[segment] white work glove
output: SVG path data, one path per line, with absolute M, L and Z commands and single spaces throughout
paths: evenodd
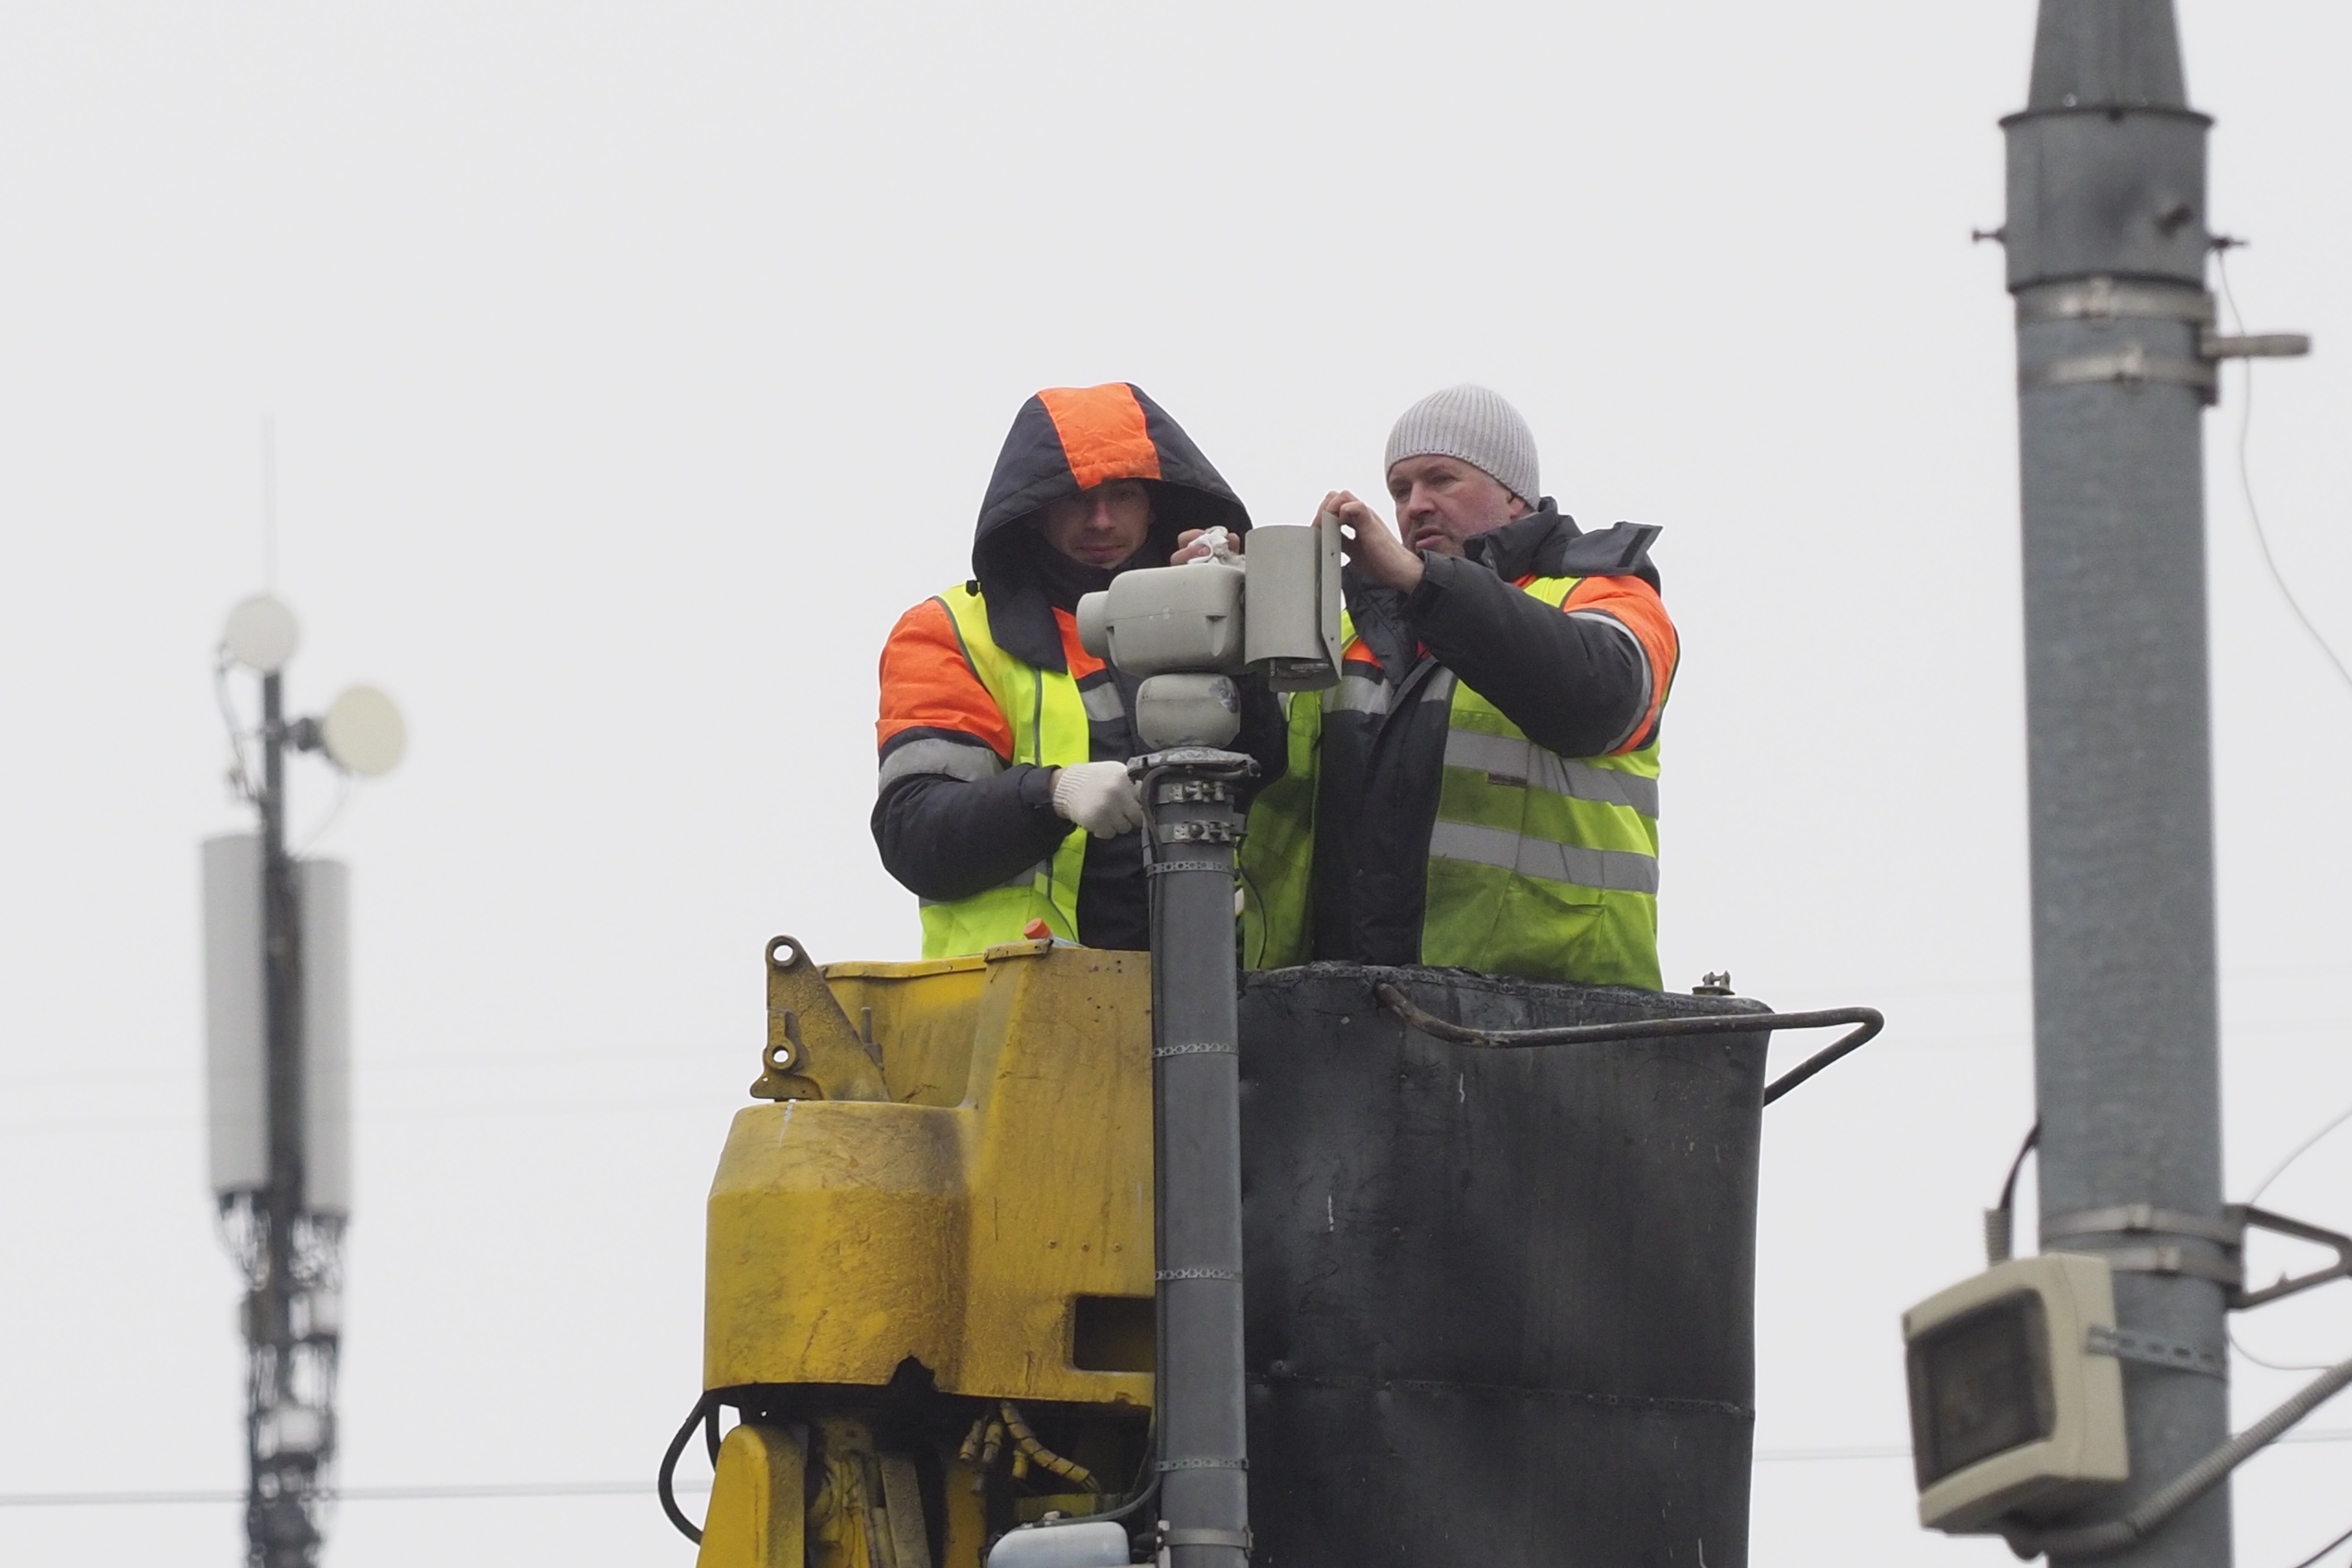
M 1133 831 L 1144 824 L 1146 814 L 1139 785 L 1129 778 L 1124 763 L 1096 762 L 1060 767 L 1055 781 L 1051 800 L 1057 816 L 1086 829 L 1096 837 L 1108 838 Z

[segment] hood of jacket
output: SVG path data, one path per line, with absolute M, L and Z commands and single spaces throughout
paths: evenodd
M 1221 525 L 1239 534 L 1251 525 L 1240 500 L 1184 432 L 1160 406 L 1131 384 L 1115 383 L 1087 388 L 1053 388 L 1030 397 L 1015 416 L 993 470 L 976 525 L 972 573 L 987 602 L 991 633 L 1001 647 L 1034 667 L 1059 671 L 1067 668 L 1053 605 L 1076 586 L 1102 586 L 1113 575 L 1062 560 L 1029 521 L 1045 505 L 1115 479 L 1145 480 L 1154 502 L 1151 534 L 1129 565 L 1163 564 L 1181 531 Z

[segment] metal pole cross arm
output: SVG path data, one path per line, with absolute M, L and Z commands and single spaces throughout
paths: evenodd
M 2234 1310 L 2250 1310 L 2340 1278 L 2352 1278 L 2352 1237 L 2248 1205 L 2230 1205 L 2224 1212 L 2237 1228 L 2241 1251 L 2245 1229 L 2258 1228 L 2332 1247 L 2337 1257 L 2330 1266 L 2296 1276 L 2283 1275 L 2271 1286 L 2248 1291 L 2242 1284 L 2232 1291 L 2229 1304 Z

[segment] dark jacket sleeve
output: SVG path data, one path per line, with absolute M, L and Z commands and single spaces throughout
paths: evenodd
M 1051 804 L 1051 770 L 1017 763 L 994 776 L 972 782 L 939 773 L 916 773 L 894 780 L 881 789 L 871 816 L 871 827 L 886 869 L 919 898 L 939 901 L 966 898 L 1004 882 L 1053 853 L 1071 826 L 1055 814 Z
M 1647 710 L 1651 692 L 1647 657 L 1631 632 L 1612 621 L 1570 616 L 1526 593 L 1485 566 L 1463 558 L 1423 552 L 1424 580 L 1405 601 L 1405 616 L 1430 653 L 1541 746 L 1565 757 L 1599 756 L 1624 743 Z

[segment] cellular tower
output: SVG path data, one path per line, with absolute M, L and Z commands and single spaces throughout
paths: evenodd
M 341 1244 L 351 1211 L 347 867 L 334 860 L 298 857 L 287 847 L 287 752 L 319 752 L 347 776 L 385 773 L 404 752 L 404 723 L 390 699 L 369 686 L 349 688 L 320 717 L 286 719 L 282 672 L 299 638 L 294 616 L 277 598 L 257 595 L 231 612 L 215 662 L 215 682 L 233 751 L 230 788 L 258 817 L 257 831 L 215 837 L 202 846 L 211 1178 L 223 1237 L 247 1281 L 238 1321 L 247 1352 L 247 1562 L 253 1568 L 305 1568 L 317 1562 L 323 1481 L 336 1452 L 334 1398 L 341 1317 Z M 241 717 L 229 680 L 240 669 L 259 678 L 259 721 Z

